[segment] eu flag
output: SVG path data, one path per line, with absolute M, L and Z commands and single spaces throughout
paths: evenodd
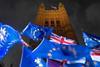
M 68 59 L 71 63 L 72 62 L 76 60 L 78 60 L 84 57 L 86 58 L 86 61 L 89 61 L 89 65 L 94 66 L 92 59 L 90 56 L 90 53 L 91 49 L 85 46 L 79 45 L 71 45 L 65 46 L 67 45 L 62 45 L 62 50 L 63 54 L 67 56 L 67 61 Z
M 0 28 L 0 60 L 3 56 L 4 57 L 7 52 L 9 48 L 13 46 L 13 44 L 20 42 L 21 42 L 21 38 L 18 32 L 10 26 L 8 25 L 2 25 Z
M 34 40 L 35 41 L 39 41 L 37 40 L 43 39 L 43 37 L 47 36 L 51 33 L 51 29 L 46 27 L 44 27 L 30 23 L 25 27 L 25 28 L 22 33 L 24 35 Z
M 95 47 L 100 45 L 100 37 L 98 37 L 94 35 L 88 34 L 84 32 L 83 33 L 83 38 L 86 46 L 90 47 L 91 48 L 95 48 Z
M 43 29 L 45 33 L 45 35 L 44 35 L 46 38 L 52 34 L 53 30 L 51 27 L 43 27 Z
M 38 47 L 34 50 L 33 51 L 34 56 L 38 56 L 39 57 L 52 59 L 57 60 L 55 59 L 62 60 L 66 59 L 66 58 L 60 49 L 60 48 L 59 44 L 52 42 L 51 42 L 48 40 L 44 38 Z
M 62 45 L 61 49 L 64 55 L 68 56 L 69 58 L 67 59 L 71 61 L 72 59 L 72 61 L 75 60 L 81 59 L 83 57 L 87 57 L 85 56 L 89 55 L 90 51 L 91 50 L 87 47 L 80 45 L 69 45 L 65 46 L 67 45 Z M 83 50 L 84 50 L 84 51 L 83 52 Z
M 28 49 L 27 47 L 23 46 L 22 50 L 23 48 L 22 53 L 22 55 L 20 65 L 20 67 L 48 67 L 46 65 L 46 61 L 42 58 L 35 56 L 32 54 L 32 50 Z

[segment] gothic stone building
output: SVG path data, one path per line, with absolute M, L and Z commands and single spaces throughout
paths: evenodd
M 41 4 L 40 5 L 37 12 L 36 21 L 35 19 L 36 24 L 44 26 L 48 26 L 53 28 L 54 29 L 54 33 L 58 34 L 59 35 L 74 39 L 76 39 L 75 33 L 70 23 L 69 15 L 68 15 L 67 11 L 62 3 L 59 3 L 58 7 L 56 8 L 55 6 L 54 9 L 46 9 L 46 8 L 43 3 Z

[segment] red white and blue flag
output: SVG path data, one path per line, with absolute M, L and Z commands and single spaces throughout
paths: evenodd
M 100 62 L 100 50 L 96 50 L 95 48 L 95 50 L 91 52 L 91 57 L 93 61 L 97 61 Z
M 53 42 L 60 44 L 66 44 L 64 45 L 74 44 L 75 45 L 76 44 L 74 40 L 70 39 L 68 39 L 65 37 L 57 35 L 53 33 L 52 34 L 50 37 L 50 41 Z

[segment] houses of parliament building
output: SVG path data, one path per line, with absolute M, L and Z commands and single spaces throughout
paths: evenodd
M 44 5 L 42 2 L 38 8 L 37 14 L 35 22 L 36 22 L 36 24 L 44 26 L 48 26 L 53 28 L 54 29 L 54 33 L 58 34 L 58 35 L 67 37 L 72 39 L 76 39 L 75 33 L 70 22 L 70 19 L 67 11 L 62 3 L 59 3 L 58 7 L 56 8 L 57 7 L 52 7 L 55 9 L 46 9 L 45 5 Z

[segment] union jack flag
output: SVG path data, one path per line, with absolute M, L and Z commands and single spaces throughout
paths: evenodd
M 72 44 L 76 44 L 75 41 L 71 39 L 67 39 L 66 37 L 55 35 L 57 34 L 52 33 L 52 35 L 50 37 L 50 41 L 53 42 L 60 44 L 64 44 L 67 45 Z
M 90 53 L 91 55 L 91 57 L 93 61 L 96 61 L 100 62 L 100 50 L 95 49 Z

